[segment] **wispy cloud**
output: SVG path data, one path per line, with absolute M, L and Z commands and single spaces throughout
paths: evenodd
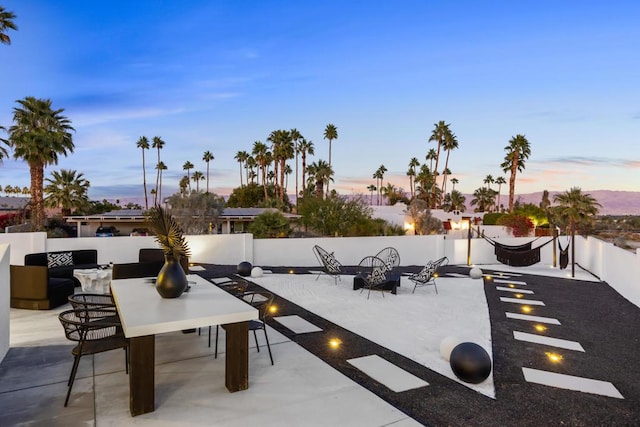
M 151 118 L 179 114 L 185 112 L 185 108 L 164 109 L 148 107 L 149 108 L 136 108 L 105 111 L 93 112 L 80 112 L 74 113 L 73 119 L 74 127 L 91 126 L 108 123 L 145 118 Z
M 591 156 L 563 156 L 561 157 L 556 157 L 531 161 L 530 163 L 541 165 L 566 165 L 593 166 L 604 166 L 627 167 L 638 167 L 640 160 L 632 160 L 620 158 L 597 157 Z

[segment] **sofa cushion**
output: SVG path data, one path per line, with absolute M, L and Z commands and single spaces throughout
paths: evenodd
M 51 268 L 65 266 L 69 266 L 73 265 L 73 259 L 72 252 L 59 252 L 55 253 L 47 253 L 47 264 L 48 268 Z

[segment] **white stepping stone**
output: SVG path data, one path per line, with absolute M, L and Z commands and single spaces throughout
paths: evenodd
M 313 270 L 309 270 L 309 273 L 314 274 L 321 274 L 325 273 L 323 271 Z
M 506 317 L 514 319 L 530 321 L 544 323 L 548 324 L 561 325 L 560 321 L 554 318 L 553 318 L 523 314 L 516 313 L 506 312 Z
M 527 283 L 523 281 L 516 281 L 505 279 L 499 279 L 495 278 L 493 279 L 494 283 L 502 283 L 518 285 L 527 285 Z
M 216 284 L 218 284 L 232 280 L 227 277 L 222 277 L 220 278 L 214 278 L 210 279 L 210 281 Z
M 515 293 L 530 294 L 534 294 L 534 292 L 530 290 L 521 289 L 515 288 L 510 288 L 506 287 L 496 286 L 496 290 L 510 292 Z
M 521 332 L 517 331 L 513 331 L 514 338 L 518 340 L 561 348 L 577 351 L 585 352 L 584 348 L 578 342 L 561 339 L 553 338 L 545 336 Z
M 500 301 L 505 302 L 523 304 L 535 305 L 540 306 L 545 306 L 545 305 L 542 301 L 536 300 L 521 299 L 517 298 L 500 297 Z
M 199 265 L 189 266 L 189 271 L 205 271 L 205 268 L 202 266 Z
M 468 274 L 454 273 L 447 273 L 446 275 L 448 276 L 462 278 L 468 278 L 469 276 Z
M 515 277 L 521 277 L 522 275 L 522 274 L 506 272 L 494 272 L 492 273 L 494 276 L 498 276 Z
M 522 368 L 525 380 L 529 382 L 559 388 L 621 399 L 625 399 L 614 385 L 609 382 L 580 377 L 527 368 Z
M 309 333 L 314 332 L 318 332 L 322 331 L 322 329 L 304 319 L 297 315 L 291 315 L 287 316 L 280 316 L 272 318 L 293 332 L 297 334 Z
M 347 360 L 347 362 L 378 382 L 384 385 L 395 392 L 401 392 L 430 385 L 427 382 L 415 376 L 395 365 L 376 355 L 371 355 Z

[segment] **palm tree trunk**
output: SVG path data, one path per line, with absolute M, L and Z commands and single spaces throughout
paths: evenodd
M 209 193 L 209 161 L 207 161 L 207 172 L 206 189 L 206 193 Z
M 299 175 L 298 168 L 298 148 L 296 143 L 295 151 L 296 157 L 295 156 L 296 163 L 295 172 L 296 176 L 295 187 L 296 207 L 298 204 L 299 193 L 298 188 L 298 173 Z
M 242 163 L 240 160 L 239 165 L 239 169 L 241 181 L 241 187 L 243 187 L 243 180 L 242 167 Z
M 331 153 L 332 155 L 332 141 L 333 140 L 329 139 L 329 166 L 333 165 L 332 164 L 331 157 L 332 159 Z M 327 195 L 329 192 L 329 181 L 327 181 L 326 189 Z
M 303 198 L 306 193 L 306 152 L 303 151 L 302 156 L 302 188 Z
M 143 173 L 143 184 L 145 199 L 145 209 L 148 210 L 148 197 L 147 192 L 146 173 L 145 158 L 144 149 L 142 149 Z
M 267 186 L 266 179 L 266 169 L 264 164 L 263 162 L 260 166 L 262 177 L 262 183 L 264 191 L 264 194 L 265 202 L 268 198 Z
M 282 202 L 284 201 L 285 185 L 284 179 L 285 177 L 285 167 L 286 159 L 282 158 L 280 162 L 281 162 L 280 169 L 280 201 Z
M 35 231 L 40 231 L 43 227 L 44 219 L 43 188 L 43 183 L 44 167 L 40 162 L 29 163 L 30 168 L 31 184 L 31 196 L 32 218 L 32 229 Z

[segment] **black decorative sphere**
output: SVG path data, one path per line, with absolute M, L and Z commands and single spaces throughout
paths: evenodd
M 246 261 L 239 263 L 237 267 L 237 273 L 241 276 L 246 277 L 251 275 L 252 265 L 252 264 Z
M 452 351 L 450 357 L 450 364 L 451 368 L 457 377 L 461 380 L 470 383 L 477 384 L 482 382 L 490 375 L 492 368 L 492 362 L 490 357 L 483 347 L 477 344 L 470 342 L 465 342 L 456 346 Z

